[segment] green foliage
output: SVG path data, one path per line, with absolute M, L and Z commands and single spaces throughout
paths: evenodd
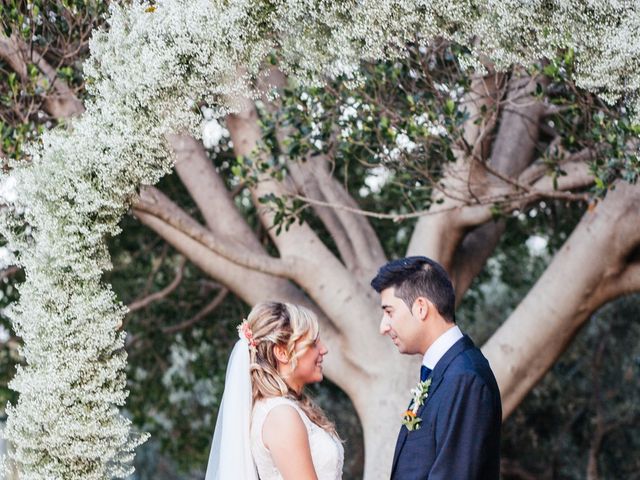
M 88 53 L 88 40 L 91 30 L 103 23 L 110 2 L 87 0 L 50 1 L 46 0 L 8 0 L 0 4 L 0 25 L 5 36 L 16 36 L 25 50 L 23 54 L 29 60 L 26 67 L 28 75 L 23 79 L 6 63 L 0 60 L 0 149 L 4 153 L 3 160 L 19 161 L 25 158 L 24 146 L 38 138 L 44 130 L 54 126 L 60 121 L 48 114 L 43 104 L 54 93 L 55 79 L 51 82 L 38 66 L 38 56 L 29 58 L 29 52 L 36 50 L 56 73 L 56 77 L 65 81 L 80 98 L 84 98 L 83 80 L 81 74 L 81 62 Z
M 634 295 L 609 304 L 595 315 L 578 335 L 566 352 L 505 424 L 503 447 L 503 457 L 514 460 L 522 468 L 530 472 L 537 478 L 562 478 L 579 480 L 586 478 L 590 452 L 595 455 L 601 478 L 634 478 L 640 467 L 639 459 L 632 453 L 640 450 L 640 433 L 635 427 L 640 419 L 640 389 L 637 382 L 640 377 L 640 326 L 637 321 L 640 315 L 640 296 Z
M 332 174 L 351 192 L 363 209 L 399 214 L 427 209 L 432 201 L 433 185 L 442 175 L 444 166 L 454 158 L 450 147 L 459 137 L 466 114 L 459 102 L 468 85 L 468 78 L 460 73 L 455 55 L 460 48 L 444 44 L 429 48 L 411 46 L 405 56 L 399 60 L 365 65 L 360 73 L 363 82 L 355 89 L 340 79 L 322 88 L 311 88 L 300 86 L 287 88 L 279 101 L 281 106 L 275 111 L 261 110 L 261 123 L 266 138 L 277 126 L 288 133 L 281 146 L 291 162 L 312 162 L 319 156 L 330 158 Z M 309 221 L 310 215 L 294 198 L 278 198 L 272 195 L 261 200 L 282 214 L 276 216 L 275 227 L 292 223 L 295 217 L 300 221 Z M 251 181 L 249 175 L 238 168 L 239 180 Z M 377 184 L 370 179 L 380 175 L 388 179 Z M 281 155 L 276 147 L 267 151 L 274 157 Z M 277 169 L 286 173 L 286 163 Z M 403 146 L 403 139 L 412 143 Z
M 210 314 L 200 316 L 198 321 L 173 331 L 177 326 L 194 318 L 212 301 L 222 287 L 209 279 L 191 264 L 184 266 L 182 281 L 173 293 L 127 315 L 125 325 L 128 335 L 126 343 L 129 356 L 127 371 L 130 393 L 126 408 L 139 428 L 151 433 L 154 442 L 165 457 L 171 460 L 179 471 L 186 472 L 206 466 L 213 428 L 222 393 L 226 363 L 231 348 L 237 339 L 235 327 L 247 312 L 247 306 L 230 295 Z M 179 270 L 180 256 L 157 237 L 131 217 L 125 217 L 122 225 L 126 234 L 113 238 L 110 247 L 113 255 L 114 267 L 107 277 L 124 303 L 129 304 L 164 288 L 171 283 Z M 166 189 L 172 190 L 171 184 L 176 179 L 168 178 L 164 183 Z M 155 454 L 148 461 L 154 464 L 160 459 Z
M 259 175 L 268 172 L 273 178 L 286 176 L 287 165 L 281 160 L 283 152 L 292 162 L 310 162 L 319 156 L 328 158 L 334 175 L 357 200 L 363 210 L 396 214 L 401 219 L 403 214 L 427 210 L 437 196 L 433 195 L 446 167 L 454 158 L 453 147 L 465 143 L 461 137 L 462 125 L 470 117 L 463 98 L 470 85 L 469 73 L 460 68 L 458 59 L 467 52 L 462 47 L 442 42 L 426 47 L 413 44 L 399 60 L 364 65 L 360 74 L 361 82 L 356 88 L 340 79 L 322 88 L 292 87 L 285 90 L 276 112 L 261 108 L 261 123 L 266 140 L 261 151 L 274 159 L 269 165 L 241 158 L 233 171 L 239 181 L 255 182 Z M 638 131 L 622 105 L 609 106 L 594 95 L 578 88 L 572 79 L 575 56 L 570 48 L 547 62 L 533 65 L 528 72 L 538 83 L 532 98 L 543 102 L 549 107 L 537 153 L 557 189 L 559 178 L 565 175 L 564 164 L 570 158 L 588 150 L 595 152 L 587 159 L 594 177 L 594 187 L 586 191 L 596 199 L 605 195 L 618 178 L 635 183 L 640 169 L 636 139 Z M 292 194 L 281 198 L 271 195 L 260 200 L 277 211 L 274 226 L 280 230 L 296 220 L 308 222 L 310 215 Z M 276 126 L 288 133 L 281 146 L 272 139 Z M 492 208 L 498 218 L 509 204 L 497 199 Z M 374 221 L 377 227 L 384 229 L 383 222 Z M 392 252 L 394 240 L 385 250 Z M 413 222 L 406 222 L 409 231 Z

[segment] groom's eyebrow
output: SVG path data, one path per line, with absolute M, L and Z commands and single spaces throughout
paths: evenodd
M 390 305 L 383 305 L 385 304 L 381 305 L 381 309 L 385 310 L 390 309 L 394 308 Z

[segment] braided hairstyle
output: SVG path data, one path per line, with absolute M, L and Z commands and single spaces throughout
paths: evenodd
M 278 370 L 278 363 L 274 350 L 275 345 L 283 345 L 294 371 L 299 356 L 305 352 L 306 348 L 314 343 L 318 335 L 318 323 L 315 314 L 302 306 L 278 302 L 263 302 L 256 305 L 251 311 L 247 319 L 255 346 L 250 349 L 252 393 L 254 403 L 263 398 L 282 396 L 295 400 L 311 421 L 325 430 L 337 436 L 334 424 L 328 420 L 323 411 L 303 392 L 299 394 L 289 387 Z

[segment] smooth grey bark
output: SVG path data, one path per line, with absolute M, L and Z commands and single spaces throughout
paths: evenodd
M 483 346 L 483 351 L 490 361 L 500 386 L 505 417 L 509 415 L 550 368 L 567 347 L 579 329 L 596 310 L 610 300 L 629 292 L 628 276 L 635 279 L 634 289 L 639 287 L 637 251 L 640 241 L 640 186 L 618 182 L 615 189 L 592 211 L 587 211 L 579 224 L 543 274 L 512 314 Z

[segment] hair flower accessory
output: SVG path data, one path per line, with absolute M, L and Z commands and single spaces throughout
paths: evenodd
M 255 350 L 257 346 L 258 342 L 255 341 L 253 337 L 253 333 L 247 320 L 243 319 L 242 323 L 237 327 L 240 338 L 246 339 L 251 349 Z

